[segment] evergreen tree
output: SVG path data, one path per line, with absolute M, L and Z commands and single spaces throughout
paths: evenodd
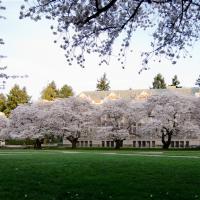
M 107 80 L 106 73 L 104 73 L 102 77 L 101 76 L 100 80 L 97 80 L 97 86 L 96 84 L 97 91 L 108 91 L 110 88 L 110 84 L 109 86 L 110 82 Z
M 171 86 L 180 87 L 178 85 L 180 84 L 180 80 L 179 82 L 178 78 L 176 74 L 172 79 L 172 83 Z
M 0 96 L 0 112 L 4 112 L 6 108 L 6 99 L 5 95 L 1 93 Z
M 6 110 L 5 108 L 4 113 L 8 116 L 13 109 L 14 109 L 20 104 L 28 103 L 29 102 L 31 98 L 27 93 L 26 89 L 24 86 L 21 90 L 19 86 L 20 85 L 15 84 L 13 88 L 12 88 L 7 96 L 6 105 Z
M 197 80 L 196 79 L 195 86 L 196 84 L 199 88 L 200 86 L 200 74 Z
M 67 98 L 74 95 L 72 88 L 66 84 L 64 85 L 63 86 L 59 91 L 59 98 Z
M 43 91 L 41 93 L 41 99 L 42 99 L 46 100 L 51 101 L 57 98 L 59 94 L 59 92 L 54 81 L 51 82 L 51 83 L 47 85 L 47 87 L 43 89 Z
M 153 84 L 153 89 L 166 89 L 166 84 L 164 78 L 163 76 L 162 78 L 162 75 L 160 73 L 158 74 L 154 77 L 154 80 L 152 84 Z

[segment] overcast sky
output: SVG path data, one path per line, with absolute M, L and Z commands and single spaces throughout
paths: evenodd
M 182 86 L 187 87 L 193 87 L 196 79 L 200 73 L 200 58 L 199 53 L 200 43 L 196 44 L 194 48 L 191 51 L 192 58 L 181 59 L 176 65 L 173 65 L 168 61 L 164 59 L 161 63 L 155 62 L 151 62 L 149 66 L 151 69 L 147 71 L 143 71 L 139 76 L 138 72 L 141 68 L 141 60 L 140 53 L 148 48 L 150 42 L 148 33 L 141 32 L 137 34 L 132 41 L 133 52 L 127 55 L 126 69 L 122 69 L 120 65 L 115 57 L 111 58 L 110 65 L 108 66 L 98 66 L 97 58 L 93 55 L 87 57 L 86 64 L 86 68 L 84 69 L 76 65 L 68 66 L 64 56 L 64 51 L 60 49 L 58 44 L 53 44 L 54 38 L 50 29 L 52 22 L 45 20 L 34 22 L 28 19 L 23 20 L 19 20 L 19 10 L 21 4 L 23 4 L 23 0 L 3 0 L 4 4 L 7 8 L 7 11 L 2 11 L 7 18 L 7 20 L 1 20 L 0 36 L 5 40 L 5 45 L 0 48 L 0 54 L 4 54 L 8 57 L 0 61 L 0 66 L 8 66 L 6 72 L 10 75 L 14 74 L 19 75 L 23 75 L 27 74 L 30 78 L 22 79 L 7 80 L 6 89 L 0 91 L 1 92 L 7 93 L 14 84 L 16 83 L 22 86 L 26 86 L 28 92 L 32 97 L 33 100 L 37 100 L 39 97 L 42 90 L 47 84 L 53 80 L 55 81 L 58 87 L 60 87 L 65 84 L 71 85 L 76 94 L 80 93 L 82 91 L 95 90 L 97 81 L 102 75 L 105 71 L 106 72 L 112 90 L 123 90 L 131 88 L 134 89 L 141 89 L 151 87 L 153 78 L 157 73 L 161 73 L 165 78 L 167 84 L 170 84 L 173 76 L 177 74 Z M 120 48 L 117 44 L 113 47 L 116 49 Z

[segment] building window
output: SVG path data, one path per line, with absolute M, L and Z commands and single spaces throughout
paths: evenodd
M 133 141 L 133 147 L 136 147 L 136 141 Z
M 155 147 L 155 141 L 152 141 L 152 147 Z
M 180 141 L 180 147 L 183 148 L 184 146 L 184 141 Z
M 89 144 L 90 147 L 92 147 L 92 141 L 90 141 Z
M 147 147 L 150 148 L 150 141 L 145 142 L 147 143 Z
M 146 147 L 146 141 L 142 141 L 142 147 Z
M 102 147 L 105 147 L 105 141 L 102 141 Z
M 141 145 L 141 141 L 138 141 L 138 146 L 140 149 Z
M 114 147 L 114 141 L 111 141 L 111 147 Z
M 176 141 L 175 143 L 175 147 L 178 148 L 179 148 L 179 141 Z
M 186 143 L 185 147 L 188 148 L 189 146 L 189 141 L 186 141 Z
M 174 148 L 174 141 L 171 141 L 171 147 Z
M 109 147 L 110 147 L 110 141 L 106 141 L 106 146 Z

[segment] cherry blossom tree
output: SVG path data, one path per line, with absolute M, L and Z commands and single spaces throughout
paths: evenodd
M 197 136 L 199 129 L 199 125 L 192 119 L 193 111 L 195 107 L 193 99 L 191 97 L 176 95 L 178 94 L 162 93 L 164 94 L 155 95 L 149 98 L 146 104 L 146 108 L 148 112 L 148 118 L 144 119 L 145 123 L 143 123 L 143 131 L 144 133 L 153 135 L 155 137 L 160 137 L 163 145 L 163 149 L 168 149 L 171 143 L 172 137 L 191 138 Z
M 79 98 L 71 97 L 70 98 L 61 100 L 56 100 L 46 114 L 46 118 L 44 121 L 45 128 L 53 133 L 57 135 L 61 135 L 72 143 L 72 148 L 75 148 L 79 138 L 84 135 L 88 136 L 89 132 L 89 129 L 91 125 L 92 118 L 93 106 L 87 101 Z
M 51 102 L 43 102 L 35 103 L 31 104 L 21 105 L 12 111 L 9 123 L 4 134 L 7 138 L 20 139 L 25 139 L 29 138 L 31 139 L 35 139 L 35 147 L 40 149 L 44 138 L 47 136 L 64 137 L 68 139 L 72 144 L 72 148 L 75 148 L 78 140 L 83 134 L 88 134 L 91 120 L 92 114 L 91 114 L 93 107 L 90 103 L 84 100 L 76 98 L 69 98 L 62 100 L 58 100 Z
M 94 52 L 99 54 L 102 62 L 107 62 L 108 58 L 113 52 L 112 46 L 116 39 L 121 39 L 121 47 L 118 52 L 119 60 L 123 67 L 126 53 L 129 48 L 131 40 L 138 29 L 149 30 L 153 32 L 151 45 L 152 51 L 142 53 L 143 59 L 144 69 L 150 58 L 155 55 L 160 58 L 163 54 L 175 64 L 177 59 L 188 54 L 188 47 L 193 45 L 194 41 L 199 40 L 200 25 L 199 21 L 200 17 L 200 5 L 199 0 L 112 0 L 60 0 L 24 0 L 29 2 L 21 7 L 20 18 L 29 17 L 36 21 L 40 20 L 43 14 L 48 19 L 57 20 L 57 25 L 51 27 L 55 35 L 60 34 L 63 36 L 63 42 L 61 46 L 66 52 L 67 61 L 71 64 L 73 58 L 84 68 L 85 54 Z
M 143 118 L 144 120 L 147 116 L 147 111 L 144 102 L 132 101 L 128 103 L 128 109 L 126 110 L 125 117 L 126 124 L 129 134 L 130 135 L 134 135 L 138 137 L 141 137 L 142 133 L 141 130 L 141 126 L 143 122 Z
M 108 101 L 101 105 L 98 112 L 96 117 L 98 126 L 97 129 L 97 136 L 98 134 L 100 138 L 105 138 L 110 139 L 115 142 L 115 148 L 118 149 L 122 146 L 124 140 L 129 136 L 129 132 L 126 125 L 125 124 L 125 115 L 128 109 L 128 101 L 124 100 L 115 100 L 113 101 Z
M 0 139 L 5 139 L 5 130 L 8 124 L 8 120 L 9 121 L 7 117 L 6 117 L 4 113 L 0 112 Z
M 42 143 L 45 136 L 50 134 L 52 133 L 48 131 L 44 125 L 44 119 L 46 119 L 47 111 L 50 107 L 51 103 L 49 102 L 40 102 L 38 103 L 20 105 L 15 109 L 13 110 L 9 119 L 9 122 L 7 127 L 5 131 L 4 130 L 4 134 L 6 138 L 19 139 L 27 139 L 27 138 L 36 140 L 35 141 L 35 148 L 40 149 Z

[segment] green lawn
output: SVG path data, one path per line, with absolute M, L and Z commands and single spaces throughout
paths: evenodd
M 74 154 L 71 150 L 66 151 L 62 150 L 58 151 L 54 150 L 50 150 L 46 151 L 42 150 L 37 151 L 31 150 L 0 150 L 0 200 L 21 200 L 25 199 L 44 200 L 108 200 L 112 199 L 119 200 L 146 200 L 150 199 L 165 200 L 193 200 L 200 199 L 200 151 L 173 151 L 161 152 L 157 151 L 153 152 L 143 151 L 101 151 L 95 150 L 91 151 L 77 150 Z

